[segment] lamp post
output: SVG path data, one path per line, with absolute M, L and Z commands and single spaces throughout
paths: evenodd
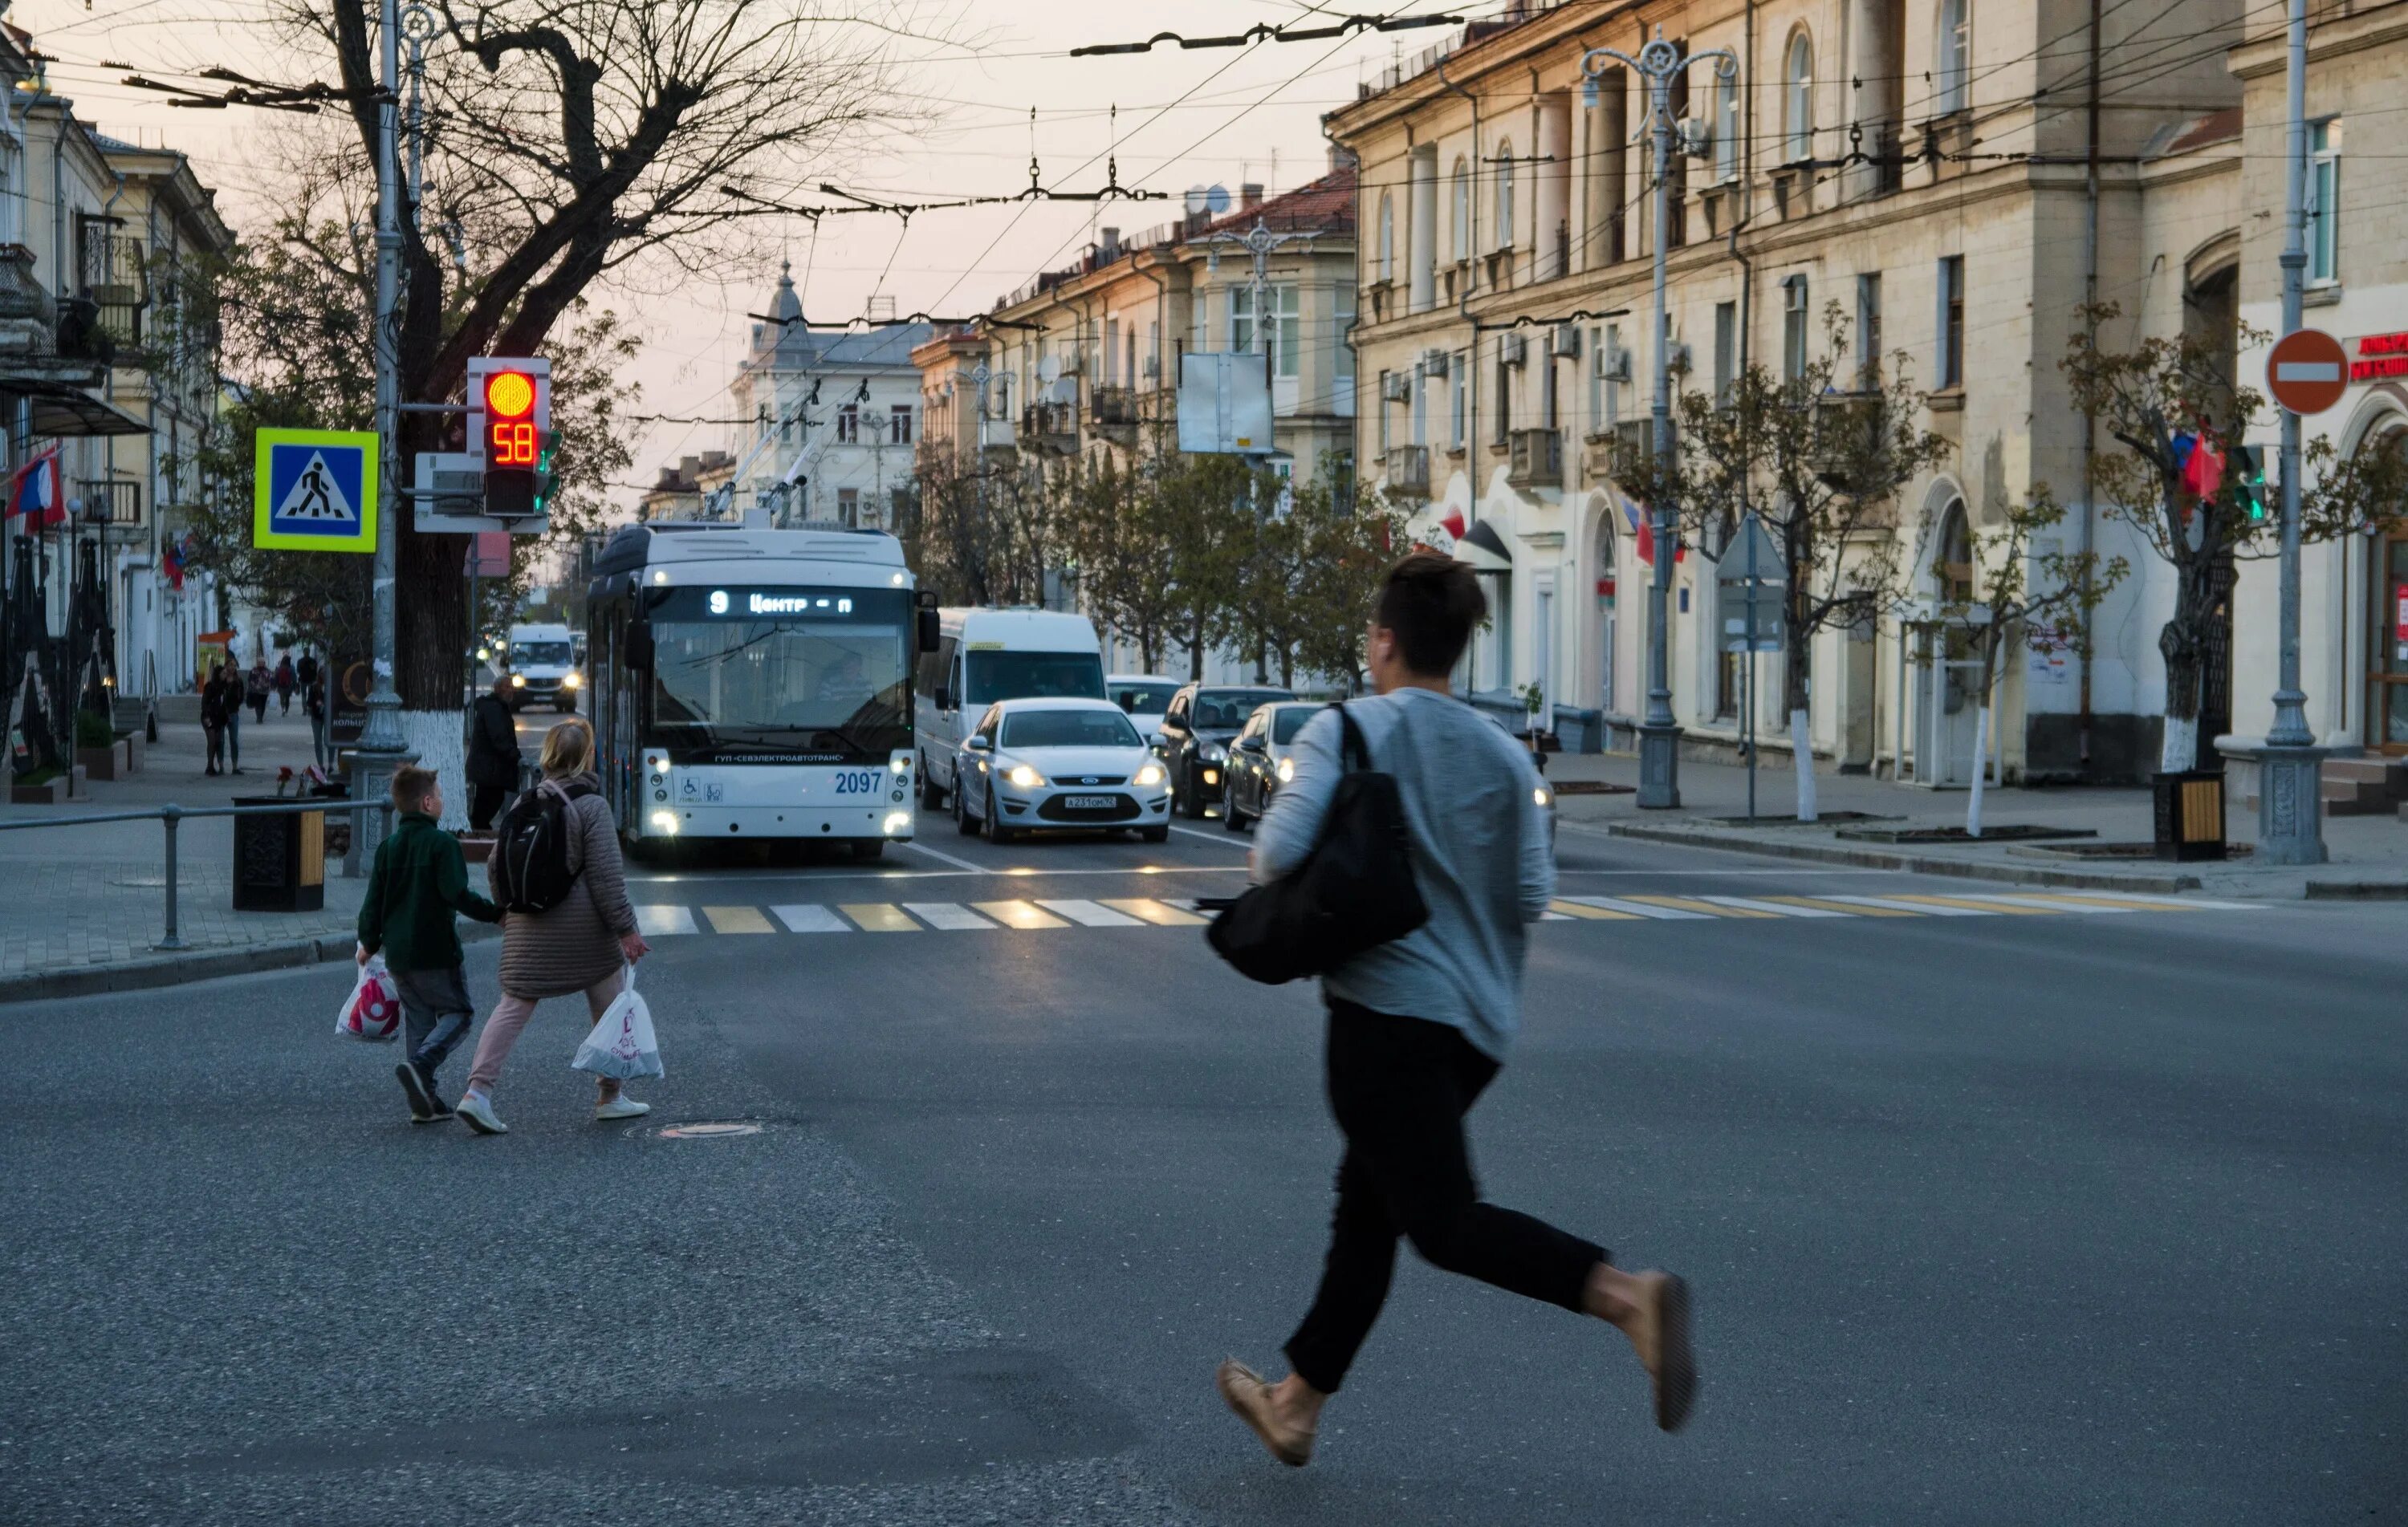
M 1670 171 L 1675 128 L 1670 110 L 1671 81 L 1697 62 L 1713 60 L 1717 78 L 1732 78 L 1739 69 L 1736 55 L 1726 48 L 1688 53 L 1662 37 L 1661 26 L 1635 57 L 1610 48 L 1592 48 L 1581 57 L 1584 107 L 1594 107 L 1599 100 L 1598 77 L 1613 63 L 1628 68 L 1644 80 L 1647 95 L 1646 133 L 1652 145 L 1652 220 L 1655 376 L 1652 405 L 1652 445 L 1660 482 L 1670 482 L 1672 458 L 1667 258 L 1670 207 Z M 1661 488 L 1650 507 L 1655 552 L 1648 607 L 1648 695 L 1641 733 L 1641 778 L 1636 804 L 1643 808 L 1676 808 L 1679 805 L 1677 749 L 1681 731 L 1671 710 L 1669 679 L 1669 600 L 1677 538 L 1675 507 Z
M 354 801 L 374 801 L 385 796 L 393 772 L 411 759 L 399 721 L 400 698 L 394 686 L 396 646 L 395 598 L 400 476 L 397 464 L 399 409 L 398 346 L 401 230 L 398 97 L 402 32 L 399 0 L 382 0 L 380 45 L 380 85 L 377 164 L 376 303 L 372 339 L 375 372 L 375 427 L 379 441 L 378 527 L 372 580 L 371 681 L 363 733 L 356 751 L 351 788 Z

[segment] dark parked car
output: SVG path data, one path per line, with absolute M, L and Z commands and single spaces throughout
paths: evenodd
M 1292 692 L 1273 686 L 1232 686 L 1189 683 L 1174 695 L 1163 719 L 1159 752 L 1169 771 L 1176 811 L 1190 818 L 1202 818 L 1209 803 L 1220 801 L 1223 794 L 1223 777 L 1228 748 L 1254 710 L 1265 703 L 1295 700 Z
M 1224 823 L 1231 832 L 1241 831 L 1267 813 L 1280 786 L 1293 778 L 1292 744 L 1312 715 L 1326 707 L 1315 703 L 1276 702 L 1259 706 L 1251 716 L 1227 754 L 1224 769 Z

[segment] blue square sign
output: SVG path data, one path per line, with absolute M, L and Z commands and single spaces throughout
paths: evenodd
M 257 432 L 254 463 L 254 545 L 263 549 L 374 552 L 377 538 L 378 437 L 373 432 L 354 432 L 263 429 Z

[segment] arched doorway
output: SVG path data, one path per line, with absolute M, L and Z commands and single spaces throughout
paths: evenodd
M 1602 715 L 1616 714 L 1616 688 L 1618 583 L 1617 542 L 1611 507 L 1600 507 L 1596 514 L 1591 565 L 1596 635 L 1590 649 L 1596 659 L 1596 703 Z
M 1923 577 L 1928 614 L 1908 628 L 1916 692 L 1915 778 L 1918 783 L 1936 788 L 1970 787 L 1979 762 L 1975 756 L 1981 679 L 1979 649 L 1961 620 L 1950 617 L 1950 607 L 1970 604 L 1976 595 L 1975 551 L 1967 508 L 1961 494 L 1949 487 L 1945 505 L 1934 521 L 1936 529 L 1926 548 Z
M 2367 748 L 2388 756 L 2408 755 L 2408 531 L 2397 528 L 2370 539 L 2368 567 L 2371 579 L 2366 668 L 2367 691 L 2362 735 Z M 2387 453 L 2396 459 L 2408 450 L 2408 417 L 2395 413 L 2379 420 L 2363 436 L 2358 450 Z

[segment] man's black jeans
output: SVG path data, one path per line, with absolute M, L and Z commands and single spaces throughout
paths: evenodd
M 1347 1146 L 1338 1172 L 1331 1243 L 1315 1303 L 1285 1347 L 1295 1372 L 1316 1391 L 1335 1393 L 1384 1303 L 1401 1234 L 1428 1263 L 1578 1312 L 1590 1271 L 1609 1255 L 1604 1249 L 1526 1215 L 1480 1201 L 1462 1121 L 1499 1067 L 1450 1026 L 1425 1020 L 1383 1014 L 1334 997 L 1328 999 L 1326 1077 L 1329 1100 Z

